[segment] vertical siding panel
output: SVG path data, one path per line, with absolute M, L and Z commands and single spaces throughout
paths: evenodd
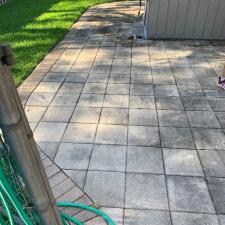
M 169 1 L 168 10 L 167 24 L 166 31 L 167 36 L 166 34 L 166 36 L 173 38 L 174 37 L 174 33 L 176 28 L 177 14 L 178 12 L 179 0 L 171 0 Z
M 150 21 L 149 17 L 150 15 L 149 9 L 150 11 L 149 2 L 150 1 L 146 1 L 145 11 L 144 20 L 144 28 L 145 34 L 147 37 L 148 39 L 150 36 L 150 31 L 149 26 L 150 28 Z
M 209 3 L 209 0 L 199 0 L 198 10 L 197 13 L 196 17 L 195 24 L 193 32 L 193 38 L 203 39 L 202 38 L 203 34 L 205 25 L 205 22 L 207 15 Z
M 224 39 L 225 41 L 225 22 L 224 25 L 221 35 L 220 39 Z
M 189 9 L 187 14 L 187 18 L 185 26 L 184 35 L 185 38 L 191 38 L 192 36 L 193 31 L 194 27 L 194 24 L 197 12 L 198 4 L 199 0 L 189 0 L 190 2 Z
M 150 0 L 146 13 L 147 12 L 145 24 L 150 37 L 159 38 L 181 38 L 204 39 L 225 39 L 225 0 Z
M 149 26 L 148 28 L 150 32 L 149 32 L 151 37 L 154 37 L 156 35 L 157 29 L 157 24 L 159 8 L 159 1 L 157 0 L 149 0 L 149 15 L 148 19 L 147 17 Z
M 183 35 L 186 21 L 187 9 L 188 11 L 188 5 L 189 1 L 185 0 L 179 0 L 180 4 L 179 3 L 179 8 L 177 14 L 177 21 L 176 25 L 175 34 L 176 37 L 181 37 L 182 39 Z
M 168 5 L 168 1 L 172 1 L 170 0 L 160 0 L 162 1 L 158 1 L 160 2 L 159 9 L 159 14 L 160 16 L 158 18 L 158 30 L 157 28 L 158 34 L 159 36 L 163 36 L 164 35 L 166 30 L 167 20 Z
M 216 20 L 217 10 L 218 12 L 219 4 L 220 0 L 210 0 L 209 5 L 208 12 L 206 20 L 205 25 L 203 36 L 203 38 L 208 39 L 210 38 L 212 34 L 214 29 L 214 25 Z
M 218 10 L 216 20 L 214 25 L 214 29 L 212 35 L 213 38 L 218 39 L 220 38 L 221 32 L 223 28 L 224 24 L 225 16 L 225 1 L 220 1 L 219 9 Z

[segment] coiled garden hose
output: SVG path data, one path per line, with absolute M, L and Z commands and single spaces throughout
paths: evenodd
M 34 224 L 27 215 L 23 208 L 21 203 L 17 199 L 16 195 L 6 179 L 0 166 L 0 202 L 3 207 L 4 208 L 10 225 L 22 224 L 27 225 L 34 225 Z M 111 218 L 101 211 L 93 207 L 84 205 L 83 204 L 66 202 L 58 202 L 57 205 L 59 207 L 69 207 L 80 208 L 88 211 L 93 212 L 102 217 L 108 224 L 109 225 L 115 225 Z M 66 214 L 62 212 L 60 212 L 61 217 L 62 219 L 63 225 L 68 225 L 68 221 L 78 225 L 85 225 L 77 219 Z M 2 215 L 0 213 L 0 224 L 3 225 L 7 225 Z M 16 213 L 21 221 L 21 223 L 16 222 L 14 217 L 13 214 Z M 11 207 L 9 206 L 13 206 L 15 212 L 12 213 Z M 39 219 L 37 217 L 35 222 L 39 223 Z
M 74 207 L 79 208 L 90 211 L 91 212 L 93 212 L 98 215 L 102 217 L 108 224 L 109 225 L 115 225 L 115 224 L 111 218 L 109 217 L 103 212 L 102 211 L 90 206 L 88 206 L 81 204 L 77 203 L 63 202 L 59 202 L 55 204 L 59 207 Z

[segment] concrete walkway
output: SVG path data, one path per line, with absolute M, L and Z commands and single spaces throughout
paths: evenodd
M 92 199 L 97 206 L 101 207 L 120 225 L 225 225 L 225 91 L 216 87 L 217 76 L 221 75 L 225 57 L 225 44 L 220 42 L 174 41 L 162 41 L 128 40 L 131 34 L 143 35 L 143 25 L 137 15 L 138 9 L 138 2 L 122 2 L 96 6 L 87 11 L 72 28 L 61 42 L 46 57 L 19 89 L 31 125 L 40 148 L 60 169 L 79 186 L 80 190 Z M 67 182 L 61 185 L 66 193 L 73 188 Z M 97 217 L 85 224 L 104 224 Z M 75 200 L 72 194 L 66 194 L 71 201 Z

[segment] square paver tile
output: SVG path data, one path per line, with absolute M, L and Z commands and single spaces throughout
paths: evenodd
M 114 108 L 103 108 L 102 111 L 100 121 L 100 123 L 107 124 L 117 124 L 126 125 L 128 122 L 128 109 Z
M 217 111 L 216 116 L 219 122 L 223 129 L 224 127 L 225 129 L 225 112 L 218 112 Z
M 224 101 L 225 103 L 225 98 L 208 98 L 211 105 L 213 109 L 213 111 L 219 111 L 224 112 L 225 110 L 225 106 Z
M 158 124 L 156 110 L 140 109 L 130 109 L 129 112 L 129 124 L 132 125 L 146 125 L 157 126 Z
M 124 207 L 125 182 L 125 173 L 115 172 L 92 171 L 91 171 L 88 172 L 84 191 L 93 199 L 95 199 L 96 204 L 100 206 L 111 207 Z M 116 189 L 115 186 L 115 180 L 116 182 Z
M 118 74 L 110 74 L 109 83 L 122 84 L 129 84 L 130 82 L 131 77 L 130 75 Z
M 113 63 L 111 73 L 114 74 L 124 74 L 129 75 L 130 73 L 130 66 L 124 65 L 114 65 Z
M 91 94 L 104 94 L 106 90 L 106 84 L 102 83 L 86 83 L 84 86 L 84 87 L 82 91 L 82 93 Z
M 128 108 L 129 104 L 129 95 L 105 95 L 105 97 L 103 107 L 109 107 L 124 108 Z
M 160 97 L 165 96 L 171 96 L 178 97 L 179 95 L 179 93 L 176 85 L 155 85 L 154 87 L 154 91 L 155 95 L 159 97 L 162 96 Z
M 51 106 L 69 106 L 74 107 L 76 104 L 78 100 L 79 96 L 79 94 L 75 94 L 63 93 L 57 93 L 51 104 Z
M 175 77 L 176 79 L 177 84 L 180 85 L 195 85 L 199 86 L 200 85 L 197 78 L 194 76 L 188 76 L 185 75 L 181 76 L 177 76 Z
M 43 80 L 45 82 L 62 82 L 65 78 L 67 74 L 68 73 L 62 73 L 64 72 L 60 73 L 56 73 L 51 72 L 47 73 Z
M 173 75 L 172 71 L 170 66 L 166 67 L 152 66 L 152 75 L 160 75 L 169 76 Z
M 39 93 L 43 92 L 48 93 L 56 93 L 58 90 L 61 84 L 60 82 L 42 82 L 35 88 L 34 92 L 38 92 Z
M 203 151 L 199 151 L 200 160 L 201 160 L 206 177 L 207 176 L 221 177 L 225 177 L 225 151 L 219 151 L 201 150 Z
M 50 71 L 53 72 L 59 72 L 57 73 L 63 72 L 68 73 L 71 68 L 72 65 L 68 65 L 54 64 L 51 69 Z
M 185 96 L 204 96 L 204 93 L 202 88 L 201 87 L 201 86 L 185 85 L 178 85 L 178 87 L 180 94 L 182 97 Z
M 141 84 L 131 84 L 130 90 L 130 94 L 133 95 L 153 95 L 153 85 Z
M 103 64 L 96 64 L 94 65 L 93 66 L 91 72 L 92 73 L 101 73 L 105 74 L 106 73 L 110 73 L 111 67 L 111 65 Z
M 92 145 L 90 144 L 83 144 L 65 143 L 61 143 L 59 147 L 58 151 L 55 158 L 55 163 L 62 169 L 72 169 L 87 170 L 91 154 L 92 149 Z
M 222 129 L 211 129 L 197 128 L 193 128 L 192 130 L 195 142 L 197 149 L 202 150 L 209 149 L 221 150 L 225 150 L 225 135 Z
M 189 125 L 186 114 L 184 111 L 165 110 L 158 110 L 157 113 L 158 113 L 159 125 L 161 126 L 165 126 L 182 127 L 189 127 Z
M 208 68 L 209 66 L 208 62 L 205 58 L 195 57 L 188 57 L 188 60 L 192 68 L 196 67 L 197 68 Z
M 27 106 L 49 106 L 51 102 L 55 95 L 54 93 L 32 93 L 30 97 L 28 99 L 26 103 Z
M 174 225 L 197 225 L 195 224 L 202 225 L 219 225 L 219 223 L 218 219 L 216 215 L 200 214 L 194 213 L 190 213 L 176 212 L 172 212 L 172 220 Z
M 126 209 L 125 210 L 125 218 L 124 225 L 140 225 L 138 224 L 146 225 L 150 225 L 148 224 L 155 225 L 171 225 L 170 216 L 169 212 L 167 211 L 162 211 L 144 210 Z
M 83 58 L 85 57 L 80 55 L 80 59 L 79 57 L 78 59 L 71 69 L 69 74 L 72 76 L 75 75 L 74 78 L 70 78 L 70 82 L 74 79 L 75 83 L 76 81 L 76 80 L 75 76 L 78 74 L 88 74 L 90 72 L 93 61 L 92 56 L 86 56 L 86 59 Z
M 107 83 L 109 76 L 108 74 L 90 74 L 88 77 L 87 82 L 94 83 Z
M 130 85 L 128 84 L 113 84 L 109 83 L 107 87 L 106 94 L 111 95 L 129 95 L 129 91 Z
M 126 145 L 127 143 L 127 126 L 117 125 L 108 125 L 100 124 L 98 127 L 95 143 L 102 144 L 111 144 Z
M 128 173 L 126 179 L 126 196 L 125 207 L 136 209 L 134 208 L 149 209 L 160 209 L 167 210 L 168 208 L 168 204 L 166 188 L 165 179 L 164 175 L 142 174 L 140 174 Z
M 126 146 L 108 145 L 95 145 L 93 151 L 91 158 L 89 169 L 90 170 L 95 170 L 112 171 L 117 172 L 115 171 L 121 172 L 125 172 L 126 156 Z
M 170 67 L 170 65 L 169 60 L 163 59 L 151 59 L 151 66 L 153 67 L 157 66 L 158 67 Z
M 127 158 L 127 172 L 142 173 L 157 173 L 161 174 L 164 173 L 163 167 L 162 154 L 160 149 L 158 148 L 146 147 L 130 146 L 128 147 Z
M 25 108 L 25 112 L 29 123 L 30 122 L 39 122 L 43 115 L 46 110 L 46 107 L 36 106 L 27 106 Z
M 98 123 L 101 111 L 101 108 L 87 107 L 76 107 L 71 119 L 71 122 L 82 123 Z
M 83 83 L 63 83 L 58 92 L 59 93 L 66 93 L 73 94 L 77 94 L 81 93 L 81 91 L 83 87 Z
M 81 94 L 80 98 L 78 102 L 78 106 L 95 107 L 102 107 L 103 103 L 104 95 L 88 94 Z
M 202 110 L 208 111 L 212 110 L 212 108 L 207 98 L 203 96 L 190 96 L 192 97 L 185 96 L 187 97 L 182 97 L 183 103 L 186 110 L 190 110 L 194 111 L 195 110 L 199 110 L 204 111 Z
M 188 67 L 185 67 L 173 66 L 172 69 L 175 76 L 175 77 L 180 76 L 194 76 L 194 72 L 193 72 L 192 68 Z
M 210 77 L 208 76 L 212 77 L 216 77 L 217 75 L 215 71 L 215 70 L 208 68 L 192 68 L 194 72 L 197 77 Z
M 159 147 L 160 145 L 158 128 L 157 127 L 143 126 L 129 126 L 128 131 L 128 144 L 131 145 L 142 146 L 146 146 Z
M 195 149 L 195 147 L 190 128 L 184 128 L 166 127 L 160 127 L 160 135 L 162 146 L 162 147 L 173 148 L 182 148 Z
M 172 97 L 166 96 L 164 97 L 156 97 L 156 103 L 157 109 L 170 110 L 184 110 L 184 108 L 180 97 Z
M 201 166 L 197 153 L 195 150 L 175 149 L 163 149 L 163 154 L 165 166 L 166 174 L 176 175 L 180 175 L 199 176 L 204 176 Z
M 144 75 L 142 74 L 151 75 L 151 73 L 150 62 L 149 65 L 132 65 L 131 69 L 131 73 L 132 75 L 135 74 L 139 74 Z
M 214 113 L 215 112 L 209 111 L 187 111 L 187 114 L 190 124 L 191 127 L 195 127 L 210 128 L 221 128 L 221 127 Z
M 218 218 L 219 216 L 220 225 L 225 225 L 225 215 L 219 215 Z
M 176 83 L 176 82 L 173 76 L 156 75 L 153 75 L 153 83 L 156 85 L 160 84 L 163 85 L 175 85 Z
M 225 178 L 218 178 L 208 177 L 207 179 L 209 187 L 210 192 L 212 196 L 213 201 L 215 209 L 217 214 L 225 214 Z
M 62 141 L 67 142 L 84 143 L 93 143 L 94 141 L 97 125 L 98 124 L 86 124 L 70 123 L 67 128 Z
M 224 99 L 225 95 L 225 94 L 222 88 L 218 88 L 215 84 L 214 86 L 202 86 L 203 89 L 206 96 L 209 97 L 220 97 L 218 98 L 223 97 Z
M 155 101 L 153 96 L 130 96 L 130 108 L 138 108 L 151 109 L 155 109 Z
M 68 122 L 70 120 L 74 107 L 49 107 L 42 118 L 42 121 L 55 122 Z
M 68 123 L 64 123 L 46 122 L 40 122 L 36 128 L 34 132 L 34 136 L 36 141 L 49 142 L 60 142 L 66 128 L 67 124 Z
M 210 77 L 204 76 L 200 77 L 200 76 L 197 77 L 199 82 L 202 86 L 214 86 L 214 85 L 217 81 L 218 80 L 217 76 L 214 77 L 210 76 L 212 77 L 208 76 Z
M 82 83 L 86 82 L 88 75 L 88 73 L 81 73 L 77 72 L 75 73 L 71 72 L 70 74 L 69 72 L 66 78 L 65 82 L 74 83 L 72 82 L 78 83 Z
M 131 83 L 136 84 L 152 84 L 152 76 L 150 75 L 132 75 L 131 78 Z
M 168 176 L 167 179 L 169 198 L 170 206 L 171 210 L 184 211 L 188 212 L 209 213 L 213 213 L 215 212 L 213 204 L 205 181 L 204 178 L 192 177 L 172 176 Z

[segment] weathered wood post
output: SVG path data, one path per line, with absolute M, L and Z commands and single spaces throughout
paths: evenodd
M 6 45 L 0 45 L 0 127 L 7 142 L 20 169 L 26 185 L 30 193 L 36 211 L 43 225 L 63 225 L 59 215 L 57 207 L 55 205 L 55 200 L 53 195 L 39 155 L 38 150 L 36 145 L 24 111 L 15 85 L 11 75 L 9 67 L 15 63 L 12 53 L 11 48 Z

